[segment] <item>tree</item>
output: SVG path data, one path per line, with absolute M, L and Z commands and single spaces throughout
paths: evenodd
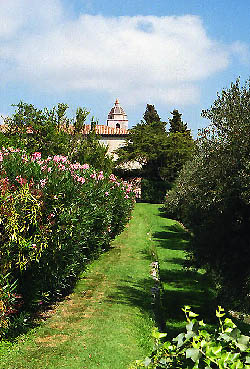
M 65 131 L 60 129 L 60 125 L 66 121 L 65 113 L 68 107 L 66 104 L 59 104 L 51 109 L 46 108 L 43 110 L 37 108 L 33 105 L 20 101 L 17 105 L 13 105 L 16 109 L 12 117 L 5 118 L 5 123 L 8 128 L 2 143 L 3 145 L 7 138 L 10 143 L 15 142 L 15 146 L 21 148 L 25 148 L 26 151 L 31 152 L 39 151 L 44 155 L 59 154 L 57 153 L 66 154 L 69 142 L 69 136 Z
M 171 181 L 176 177 L 177 173 L 188 158 L 189 160 L 193 147 L 193 141 L 190 135 L 188 136 L 179 132 L 175 133 L 170 133 L 166 131 L 166 122 L 162 122 L 154 106 L 148 104 L 145 112 L 143 116 L 144 120 L 131 129 L 125 145 L 118 150 L 119 162 L 122 163 L 132 161 L 136 161 L 140 163 L 143 169 L 142 172 L 143 176 L 151 179 Z
M 173 190 L 169 193 L 166 206 L 168 213 L 174 215 L 179 219 L 192 231 L 194 235 L 190 248 L 190 264 L 197 267 L 204 267 L 210 272 L 219 288 L 220 297 L 232 308 L 250 308 L 249 298 L 250 288 L 250 249 L 249 245 L 250 233 L 250 112 L 249 108 L 250 102 L 250 80 L 242 87 L 239 79 L 232 83 L 230 88 L 222 90 L 213 104 L 210 108 L 202 112 L 203 117 L 210 119 L 211 123 L 209 127 L 201 131 L 194 159 L 185 166 L 176 182 Z
M 158 114 L 154 106 L 154 105 L 147 104 L 145 113 L 144 113 L 143 117 L 144 121 L 148 124 L 155 122 L 160 122 L 161 120 L 161 119 Z
M 86 136 L 77 130 L 71 138 L 71 144 L 70 142 L 71 152 L 69 152 L 69 157 L 72 162 L 76 161 L 82 163 L 87 163 L 99 170 L 105 171 L 107 173 L 111 173 L 114 167 L 114 163 L 111 156 L 108 153 L 108 147 L 104 145 L 99 142 L 100 137 L 96 133 L 95 127 L 97 123 L 92 116 L 91 125 L 91 130 Z M 84 125 L 84 120 L 82 120 L 82 128 Z
M 17 105 L 13 105 L 16 109 L 12 117 L 6 118 L 4 123 L 8 126 L 7 133 L 0 133 L 0 146 L 11 146 L 25 149 L 28 153 L 33 153 L 37 151 L 41 152 L 43 156 L 55 155 L 59 154 L 67 156 L 73 161 L 78 161 L 81 163 L 88 163 L 98 169 L 110 171 L 113 167 L 112 158 L 108 156 L 106 147 L 100 144 L 98 138 L 95 133 L 94 122 L 90 123 L 93 128 L 90 134 L 85 136 L 82 131 L 89 113 L 86 108 L 78 107 L 76 111 L 75 117 L 71 120 L 67 118 L 66 113 L 69 105 L 60 103 L 50 109 L 46 108 L 42 110 L 35 107 L 34 105 L 25 103 L 21 101 Z M 69 128 L 71 122 L 71 130 Z
M 190 130 L 187 129 L 187 124 L 182 121 L 181 119 L 182 113 L 181 115 L 177 109 L 170 113 L 174 116 L 170 119 L 169 118 L 170 127 L 169 132 L 173 133 L 177 133 L 177 132 L 181 133 L 185 133 L 190 134 Z

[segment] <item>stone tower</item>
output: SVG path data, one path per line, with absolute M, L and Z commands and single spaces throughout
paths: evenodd
M 118 99 L 116 99 L 114 106 L 111 110 L 109 114 L 108 113 L 107 126 L 114 128 L 117 128 L 128 129 L 128 120 L 127 116 L 122 107 L 121 107 Z

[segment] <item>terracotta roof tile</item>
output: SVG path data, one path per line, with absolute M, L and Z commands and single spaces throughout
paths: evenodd
M 104 125 L 96 125 L 95 128 L 96 133 L 100 135 L 128 135 L 129 132 L 130 131 L 124 128 L 115 128 Z M 89 134 L 91 129 L 91 125 L 86 125 L 84 130 L 83 133 L 85 134 Z

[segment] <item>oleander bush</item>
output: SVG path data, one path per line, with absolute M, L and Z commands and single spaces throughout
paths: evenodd
M 72 163 L 63 155 L 48 156 L 44 160 L 39 152 L 28 154 L 20 149 L 2 148 L 0 155 L 0 303 L 0 334 L 6 332 L 12 316 L 28 305 L 35 307 L 46 303 L 57 297 L 70 287 L 89 260 L 97 256 L 104 250 L 108 249 L 111 239 L 121 232 L 129 219 L 134 202 L 134 194 L 131 186 L 119 180 L 113 175 L 107 175 L 101 171 L 96 171 L 87 164 Z
M 151 355 L 142 361 L 137 361 L 129 369 L 137 369 L 141 368 L 156 369 L 164 368 L 173 369 L 250 369 L 250 337 L 242 334 L 240 331 L 230 318 L 225 318 L 224 308 L 219 307 L 215 314 L 219 320 L 219 324 L 213 331 L 207 327 L 203 320 L 199 321 L 195 318 L 199 315 L 192 312 L 188 305 L 183 310 L 187 318 L 186 332 L 180 333 L 175 339 L 161 343 L 161 338 L 166 337 L 166 334 L 157 332 L 157 330 L 152 333 L 156 341 L 156 346 Z

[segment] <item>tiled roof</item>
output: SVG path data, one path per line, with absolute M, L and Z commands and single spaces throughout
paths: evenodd
M 121 135 L 123 136 L 128 135 L 129 132 L 130 131 L 124 128 L 115 128 L 104 125 L 96 125 L 95 128 L 95 130 L 97 134 L 103 136 L 101 135 L 107 136 L 105 135 L 112 136 Z M 89 134 L 91 129 L 91 125 L 86 125 L 83 131 L 83 134 Z
M 98 135 L 105 136 L 125 136 L 129 134 L 129 130 L 128 130 L 124 128 L 115 128 L 104 125 L 95 125 L 95 130 Z M 85 125 L 84 131 L 83 129 L 82 132 L 85 135 L 89 134 L 91 129 L 91 125 Z M 0 132 L 6 132 L 9 126 L 5 124 L 1 124 L 3 125 L 0 125 Z M 68 130 L 69 132 L 73 132 L 73 126 L 71 126 L 67 129 L 66 127 L 62 126 L 62 129 Z M 29 133 L 33 133 L 31 127 L 26 127 L 26 132 Z

